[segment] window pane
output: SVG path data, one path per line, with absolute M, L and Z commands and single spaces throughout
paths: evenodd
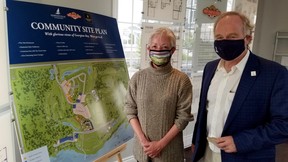
M 181 69 L 189 75 L 203 70 L 204 65 L 208 62 L 218 57 L 215 53 L 213 46 L 214 39 L 213 28 L 215 18 L 213 19 L 207 19 L 206 15 L 203 15 L 202 11 L 204 7 L 207 7 L 211 4 L 205 1 L 187 0 L 186 4 L 185 23 L 181 24 L 179 22 L 179 26 L 184 26 L 184 30 L 183 34 L 181 51 L 178 52 L 183 55 L 178 59 L 182 59 L 181 64 Z M 143 2 L 147 3 L 151 0 L 118 0 L 118 22 L 119 30 L 128 67 L 129 73 L 132 67 L 133 70 L 140 68 L 140 59 L 141 47 L 140 42 L 142 29 L 141 31 L 142 22 L 151 23 L 161 25 L 161 20 L 142 20 Z M 241 12 L 250 17 L 252 22 L 255 22 L 255 18 L 257 6 L 257 0 L 218 0 L 213 2 L 217 8 L 224 12 L 226 10 L 233 10 Z M 166 24 L 170 22 L 165 22 Z
M 118 21 L 121 22 L 131 22 L 132 20 L 133 11 L 131 10 L 133 9 L 132 0 L 119 0 L 118 3 Z
M 134 0 L 133 6 L 134 4 L 133 13 L 133 23 L 141 23 L 142 19 L 143 5 L 143 0 Z

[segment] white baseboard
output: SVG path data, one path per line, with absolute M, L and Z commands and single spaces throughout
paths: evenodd
M 135 156 L 128 156 L 130 157 L 123 158 L 122 161 L 125 162 L 137 162 L 135 158 L 133 157 Z

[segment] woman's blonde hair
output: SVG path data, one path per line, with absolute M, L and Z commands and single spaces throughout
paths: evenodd
M 170 29 L 166 27 L 161 27 L 156 29 L 155 29 L 151 36 L 150 36 L 148 44 L 150 45 L 151 44 L 154 37 L 160 35 L 161 37 L 164 33 L 167 36 L 170 41 L 170 44 L 172 48 L 175 47 L 176 47 L 176 38 L 174 32 Z

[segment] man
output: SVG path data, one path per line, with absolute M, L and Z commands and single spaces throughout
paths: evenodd
M 193 161 L 218 162 L 271 162 L 275 161 L 275 145 L 284 142 L 288 139 L 288 73 L 286 68 L 274 62 L 258 57 L 249 50 L 248 46 L 252 39 L 252 27 L 248 18 L 241 14 L 236 12 L 226 12 L 219 16 L 214 25 L 214 32 L 215 40 L 214 44 L 215 52 L 222 58 L 207 63 L 204 70 L 200 98 L 199 109 L 192 141 Z

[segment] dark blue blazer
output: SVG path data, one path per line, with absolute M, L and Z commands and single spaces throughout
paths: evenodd
M 227 153 L 221 151 L 222 162 L 271 162 L 275 161 L 275 145 L 284 142 L 288 140 L 288 73 L 287 69 L 279 64 L 262 58 L 255 55 L 251 52 L 237 88 L 222 134 L 222 136 L 233 136 L 234 141 L 237 149 L 237 153 Z M 215 60 L 206 64 L 203 75 L 201 89 L 199 106 L 197 118 L 194 130 L 192 143 L 195 145 L 195 151 L 193 157 L 193 162 L 195 162 L 202 158 L 205 152 L 207 132 L 206 128 L 207 116 L 207 112 L 206 108 L 207 104 L 207 93 L 212 79 L 218 64 L 220 60 Z M 256 74 L 255 76 L 251 75 L 251 72 Z

